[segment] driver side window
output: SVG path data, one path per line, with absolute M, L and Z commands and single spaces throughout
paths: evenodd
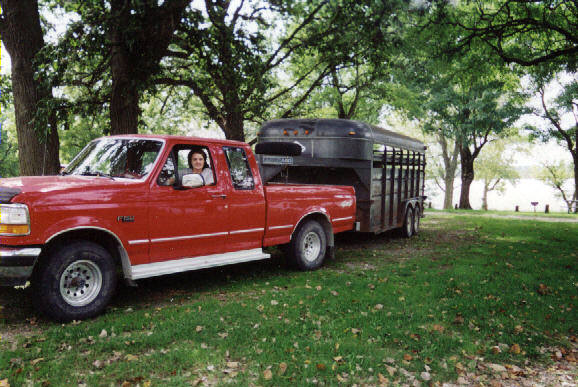
M 157 183 L 162 186 L 170 186 L 176 183 L 180 185 L 182 182 L 182 177 L 188 174 L 197 173 L 203 176 L 204 185 L 210 185 L 215 184 L 215 182 L 209 149 L 203 146 L 185 145 L 178 145 L 173 148 L 164 165 L 157 179 Z M 205 163 L 201 163 L 202 172 L 194 172 L 191 163 L 193 154 L 202 155 Z

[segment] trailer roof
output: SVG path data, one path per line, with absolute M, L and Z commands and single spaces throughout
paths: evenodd
M 279 137 L 283 130 L 300 130 L 298 129 L 311 130 L 311 137 L 358 138 L 366 138 L 376 143 L 399 147 L 423 152 L 426 148 L 423 142 L 413 138 L 369 124 L 354 120 L 338 119 L 277 119 L 265 123 L 262 127 L 259 134 L 259 138 L 275 137 Z M 355 131 L 355 135 L 350 133 Z

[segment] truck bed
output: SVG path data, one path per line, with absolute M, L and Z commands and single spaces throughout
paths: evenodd
M 264 240 L 264 246 L 288 243 L 294 230 L 301 219 L 309 215 L 316 214 L 326 218 L 331 226 L 334 233 L 350 230 L 355 226 L 355 211 L 356 205 L 354 188 L 349 186 L 312 185 L 296 184 L 270 183 L 264 186 L 266 202 L 266 224 Z

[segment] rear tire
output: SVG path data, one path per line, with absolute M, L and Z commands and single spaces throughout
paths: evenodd
M 419 206 L 417 206 L 414 208 L 413 219 L 413 234 L 414 236 L 418 234 L 420 231 L 420 227 L 421 211 Z
M 327 239 L 324 228 L 316 221 L 310 220 L 302 224 L 297 231 L 289 246 L 289 262 L 292 266 L 304 271 L 317 270 L 322 264 L 325 256 L 327 245 Z
M 90 318 L 102 313 L 111 299 L 116 288 L 117 277 L 115 265 L 109 252 L 100 245 L 86 241 L 76 241 L 52 251 L 45 262 L 43 262 L 35 276 L 33 286 L 37 307 L 43 314 L 56 321 L 65 322 Z
M 411 206 L 408 206 L 405 214 L 404 221 L 403 225 L 401 229 L 401 233 L 404 238 L 409 238 L 413 236 L 414 218 L 414 214 L 413 210 Z

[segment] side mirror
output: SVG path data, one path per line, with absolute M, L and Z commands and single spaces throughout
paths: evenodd
M 187 174 L 182 177 L 182 186 L 184 187 L 191 188 L 195 188 L 200 187 L 204 185 L 204 181 L 203 177 L 199 174 Z

